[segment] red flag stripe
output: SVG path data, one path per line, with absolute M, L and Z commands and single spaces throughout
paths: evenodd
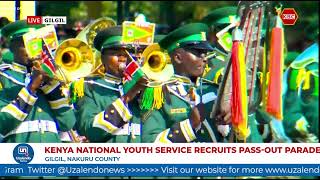
M 126 71 L 126 73 L 130 75 L 131 76 L 133 76 L 131 75 L 135 73 L 135 72 L 139 67 L 139 65 L 134 61 L 133 61 L 129 63 L 125 71 Z

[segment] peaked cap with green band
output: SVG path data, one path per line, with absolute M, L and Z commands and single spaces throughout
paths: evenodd
M 165 49 L 170 53 L 174 51 L 175 49 L 179 48 L 190 47 L 196 49 L 213 50 L 213 49 L 207 41 L 206 36 L 206 35 L 208 31 L 208 27 L 206 24 L 200 23 L 192 23 L 180 27 L 169 33 L 169 34 L 159 41 L 159 45 L 164 49 Z
M 318 62 L 314 62 L 309 64 L 305 67 L 306 69 L 306 70 L 311 72 L 312 75 L 313 73 L 313 75 L 318 77 L 319 75 L 318 68 L 319 70 L 319 63 Z
M 106 48 L 110 48 L 125 47 L 132 46 L 122 43 L 122 26 L 112 26 L 114 27 L 110 27 L 99 32 L 98 33 L 95 38 L 94 41 L 94 46 L 97 50 L 101 51 Z
M 319 47 L 318 43 L 315 43 L 309 47 L 296 57 L 296 59 L 292 62 L 290 66 L 295 69 L 305 68 L 308 64 L 310 64 L 314 62 L 319 62 Z
M 288 52 L 286 58 L 285 57 L 285 62 L 284 63 L 286 67 L 287 67 L 297 58 L 300 53 L 293 51 L 295 52 Z
M 207 24 L 209 26 L 215 26 L 224 24 L 228 24 L 232 23 L 232 19 L 234 18 L 234 19 L 236 18 L 237 8 L 238 7 L 232 6 L 227 6 L 229 7 L 224 7 L 216 9 L 210 12 L 209 13 L 209 14 L 202 19 L 202 22 Z
M 34 25 L 28 24 L 26 20 L 20 20 L 15 22 L 14 22 L 7 25 L 2 28 L 1 31 L 2 36 L 7 37 L 5 38 L 13 39 L 13 38 L 22 36 L 24 34 L 29 32 L 40 28 L 46 26 L 41 24 L 39 25 Z

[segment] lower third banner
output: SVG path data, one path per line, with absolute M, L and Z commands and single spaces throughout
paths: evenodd
M 320 165 L 314 164 L 278 164 L 274 165 L 260 164 L 185 164 L 167 164 L 163 165 L 153 164 L 120 164 L 116 165 L 106 164 L 68 164 L 70 165 L 62 164 L 40 164 L 18 165 L 8 165 L 0 164 L 0 174 L 3 176 L 94 176 L 119 176 L 226 176 L 224 177 L 233 176 L 319 176 Z

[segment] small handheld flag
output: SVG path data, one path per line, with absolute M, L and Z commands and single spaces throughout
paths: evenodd
M 52 79 L 54 75 L 55 74 L 55 70 L 54 59 L 51 54 L 50 49 L 49 51 L 48 47 L 43 39 L 42 40 L 42 48 L 41 57 L 42 61 L 41 66 L 42 70 L 44 70 Z

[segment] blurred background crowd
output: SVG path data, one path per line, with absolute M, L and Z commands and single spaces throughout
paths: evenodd
M 236 1 L 150 1 L 70 1 L 62 3 L 59 3 L 51 1 L 37 1 L 35 4 L 35 14 L 41 16 L 67 16 L 67 25 L 57 25 L 56 28 L 59 40 L 75 37 L 84 27 L 92 21 L 101 17 L 110 17 L 117 21 L 118 24 L 124 21 L 124 20 L 133 21 L 137 15 L 141 13 L 145 15 L 147 21 L 150 22 L 156 23 L 156 33 L 161 34 L 166 34 L 172 30 L 184 24 L 199 21 L 212 10 L 218 8 L 226 6 L 236 6 L 238 2 Z M 318 22 L 319 17 L 318 13 L 319 9 L 319 3 L 314 1 L 279 1 L 283 4 L 283 8 L 294 8 L 299 17 L 295 25 L 291 26 L 284 26 L 287 46 L 289 51 L 296 51 L 301 52 L 309 45 L 308 34 L 305 27 L 313 22 L 317 28 L 319 26 Z M 0 29 L 11 21 L 5 17 L 1 17 L 0 13 Z M 7 48 L 7 44 L 2 37 L 1 39 L 0 48 Z

